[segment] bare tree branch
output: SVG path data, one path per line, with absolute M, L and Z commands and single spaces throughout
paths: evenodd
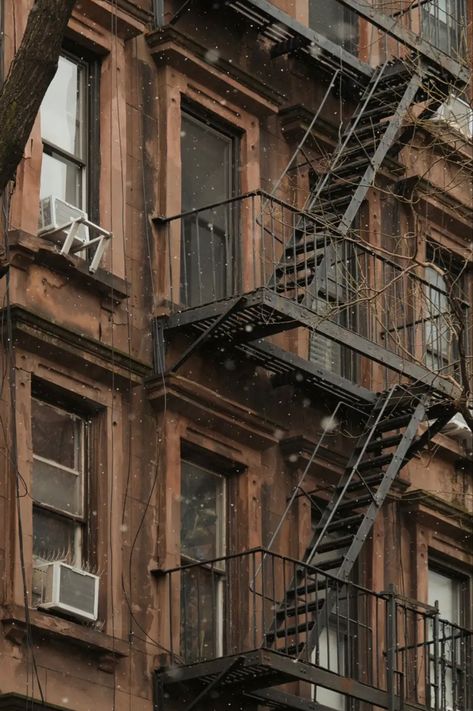
M 21 44 L 12 63 L 7 77 L 0 92 L 0 195 L 4 191 L 8 181 L 12 179 L 21 160 L 25 147 L 43 98 L 56 70 L 65 30 L 76 0 L 36 0 L 30 12 Z

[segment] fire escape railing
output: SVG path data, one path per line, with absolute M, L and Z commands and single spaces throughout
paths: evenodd
M 399 597 L 393 592 L 375 593 L 353 583 L 346 583 L 317 568 L 288 557 L 258 548 L 246 552 L 174 568 L 160 573 L 158 580 L 162 600 L 169 612 L 165 627 L 168 638 L 160 641 L 170 652 L 165 666 L 182 666 L 248 653 L 261 648 L 275 651 L 298 662 L 310 664 L 333 673 L 333 691 L 342 688 L 335 679 L 343 677 L 392 694 L 406 702 L 438 711 L 469 708 L 472 701 L 472 671 L 473 631 L 440 618 L 436 608 Z M 323 632 L 313 653 L 299 655 L 301 643 L 317 620 L 317 611 L 323 609 Z M 330 610 L 321 604 L 330 590 L 334 591 L 335 603 Z M 298 582 L 291 599 L 287 594 L 291 579 Z
M 453 375 L 457 367 L 454 328 L 448 294 L 422 277 L 422 267 L 403 257 L 388 258 L 356 239 L 342 239 L 324 229 L 320 220 L 262 191 L 258 190 L 167 218 L 158 218 L 160 253 L 166 256 L 162 266 L 164 291 L 161 295 L 171 314 L 233 298 L 262 289 L 267 289 L 297 304 L 305 304 L 316 316 L 315 331 L 328 323 L 338 325 L 342 342 L 349 347 L 349 333 L 357 334 L 378 347 L 406 360 L 423 364 L 442 375 Z M 317 238 L 299 240 L 299 246 L 293 239 L 295 232 Z

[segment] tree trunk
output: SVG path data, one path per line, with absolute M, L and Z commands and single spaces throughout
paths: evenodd
M 30 12 L 21 44 L 15 56 L 7 77 L 0 91 L 0 195 L 4 190 L 7 184 L 14 176 L 45 93 L 56 71 L 64 33 L 76 0 L 36 0 Z

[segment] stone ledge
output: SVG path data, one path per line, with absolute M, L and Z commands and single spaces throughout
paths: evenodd
M 144 378 L 150 374 L 152 370 L 148 364 L 137 360 L 105 343 L 101 342 L 46 319 L 17 304 L 12 304 L 11 309 L 14 343 L 29 352 L 64 359 L 79 371 L 86 371 L 88 375 L 92 375 L 98 380 L 109 380 L 113 375 L 118 385 L 127 386 L 141 384 Z M 0 309 L 0 317 L 6 312 Z M 6 319 L 2 328 L 6 328 Z
M 0 711 L 25 711 L 26 708 L 30 711 L 65 711 L 65 707 L 44 703 L 38 699 L 36 700 L 17 693 L 8 693 L 0 694 Z
M 279 440 L 275 433 L 281 428 L 277 423 L 265 419 L 257 412 L 239 403 L 222 396 L 211 389 L 187 378 L 173 374 L 165 377 L 164 382 L 162 376 L 155 376 L 147 380 L 147 387 L 148 397 L 155 407 L 166 406 L 200 424 L 213 429 L 233 439 L 257 450 L 263 450 L 279 444 Z
M 166 27 L 147 34 L 147 42 L 151 53 L 157 62 L 167 64 L 194 80 L 213 87 L 217 92 L 221 92 L 225 97 L 230 91 L 231 101 L 246 110 L 258 116 L 268 116 L 277 112 L 285 97 L 274 89 L 225 59 L 220 58 L 212 63 L 207 60 L 208 48 L 200 44 L 193 39 L 172 27 Z
M 11 255 L 10 259 L 12 267 L 27 270 L 30 263 L 35 263 L 47 267 L 54 271 L 65 275 L 67 279 L 84 289 L 94 292 L 113 303 L 117 304 L 129 297 L 130 285 L 125 280 L 99 267 L 94 275 L 90 273 L 86 262 L 81 258 L 71 255 L 61 255 L 54 244 L 49 240 L 36 235 L 32 235 L 20 230 L 9 231 L 8 237 Z
M 32 609 L 29 613 L 30 626 L 35 638 L 60 640 L 69 646 L 78 647 L 96 655 L 99 669 L 107 673 L 113 673 L 115 666 L 120 659 L 128 656 L 129 648 L 127 643 L 97 630 L 89 628 L 75 622 Z M 23 644 L 27 634 L 27 622 L 24 608 L 18 605 L 10 605 L 0 608 L 0 617 L 4 630 L 5 637 L 14 644 L 18 645 Z
M 409 515 L 415 516 L 416 522 L 433 528 L 437 533 L 442 532 L 456 540 L 471 553 L 471 544 L 473 540 L 473 513 L 465 509 L 444 500 L 427 491 L 418 489 L 409 491 L 403 495 L 401 502 L 403 510 Z

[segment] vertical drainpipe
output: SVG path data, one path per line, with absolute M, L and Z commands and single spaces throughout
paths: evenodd
M 388 590 L 386 630 L 387 676 L 388 707 L 389 711 L 396 711 L 396 693 L 395 674 L 396 652 L 396 604 L 395 589 L 394 585 L 390 584 Z
M 164 0 L 153 0 L 154 20 L 154 27 L 159 28 L 164 26 Z

